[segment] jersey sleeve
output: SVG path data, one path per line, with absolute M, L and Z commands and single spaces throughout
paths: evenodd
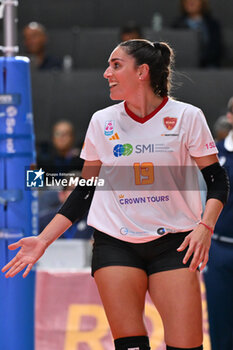
M 197 109 L 195 113 L 191 117 L 190 115 L 191 120 L 186 122 L 187 134 L 187 147 L 191 156 L 196 157 L 201 157 L 213 154 L 217 154 L 218 152 L 217 148 L 209 128 L 205 117 L 203 113 L 200 109 Z
M 100 158 L 97 151 L 96 146 L 97 145 L 96 140 L 97 136 L 96 133 L 96 129 L 94 124 L 94 120 L 93 116 L 89 124 L 86 134 L 82 149 L 80 156 L 80 158 L 90 161 L 92 161 L 99 160 Z

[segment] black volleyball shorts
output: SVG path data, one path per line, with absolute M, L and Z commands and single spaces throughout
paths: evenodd
M 181 252 L 178 252 L 177 249 L 181 244 L 185 238 L 191 231 L 176 233 L 169 233 L 157 239 L 144 243 L 131 243 L 117 239 L 96 229 L 94 233 L 94 238 L 92 262 L 92 276 L 94 275 L 95 271 L 101 268 L 109 266 L 127 266 L 139 268 L 145 270 L 148 276 L 154 273 L 182 268 L 188 268 L 192 259 L 192 255 L 185 265 L 182 261 L 188 248 Z

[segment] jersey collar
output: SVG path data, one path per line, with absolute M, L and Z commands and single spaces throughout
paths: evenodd
M 153 111 L 148 115 L 144 117 L 143 118 L 139 117 L 130 110 L 127 105 L 126 101 L 124 101 L 124 105 L 127 115 L 137 122 L 141 123 L 142 124 L 149 120 L 150 119 L 156 114 L 164 107 L 168 100 L 168 97 L 164 97 L 163 100 L 159 106 Z

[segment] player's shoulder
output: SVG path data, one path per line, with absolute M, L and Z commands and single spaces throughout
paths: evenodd
M 171 98 L 169 99 L 169 103 L 172 107 L 173 108 L 177 109 L 185 113 L 191 114 L 190 113 L 196 114 L 200 112 L 201 111 L 200 108 L 189 103 L 181 101 Z
M 92 119 L 93 120 L 98 121 L 112 119 L 118 118 L 117 117 L 124 107 L 124 102 L 120 102 L 97 111 L 93 114 Z

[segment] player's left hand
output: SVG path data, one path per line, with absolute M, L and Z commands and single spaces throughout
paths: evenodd
M 195 271 L 201 263 L 200 271 L 203 271 L 208 261 L 209 255 L 209 251 L 211 243 L 211 234 L 209 230 L 205 227 L 202 225 L 198 225 L 190 234 L 186 236 L 186 237 L 180 246 L 177 250 L 179 252 L 183 251 L 187 246 L 188 248 L 182 263 L 186 264 L 189 259 L 193 253 L 193 257 L 191 261 L 189 269 L 192 271 Z

